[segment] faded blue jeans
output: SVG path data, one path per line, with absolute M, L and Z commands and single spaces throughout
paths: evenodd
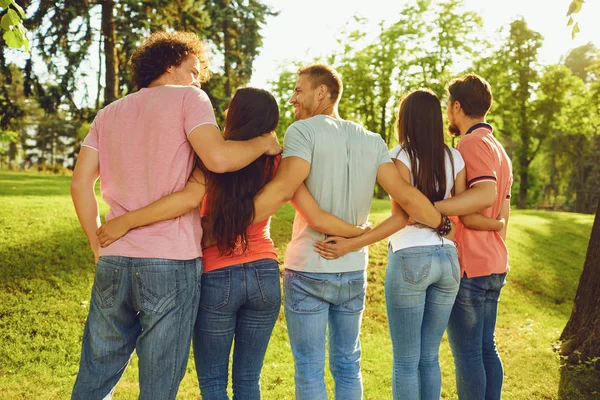
M 192 332 L 196 317 L 199 298 L 199 281 L 202 270 L 201 258 L 186 261 L 106 256 L 99 259 L 96 269 L 88 317 L 84 329 L 79 372 L 73 390 L 72 399 L 90 400 L 110 398 L 135 349 L 139 359 L 139 369 L 140 399 L 153 399 L 162 400 L 175 399 L 181 380 L 185 373 L 189 355 Z
M 420 400 L 439 400 L 441 393 L 441 376 L 438 357 L 440 344 L 454 303 L 459 286 L 460 268 L 455 247 L 451 246 L 432 245 L 428 246 L 412 247 L 395 251 L 389 250 L 385 284 L 385 292 L 388 321 L 393 350 L 393 362 L 392 391 L 394 399 Z
M 202 400 L 227 400 L 228 370 L 231 347 L 234 342 L 232 374 L 233 398 L 237 400 L 260 400 L 260 376 L 267 347 L 281 307 L 281 293 L 278 262 L 271 259 L 264 259 L 240 264 L 204 273 L 202 279 L 200 306 L 194 332 L 194 355 Z
M 462 277 L 459 292 L 448 325 L 448 338 L 454 358 L 459 399 L 464 400 L 500 400 L 504 375 L 502 363 L 496 347 L 495 338 L 495 330 L 500 292 L 506 281 L 506 273 L 472 278 Z
M 364 270 L 342 273 L 306 273 L 286 269 L 284 273 L 285 311 L 289 337 L 295 365 L 295 394 L 297 400 L 327 400 L 324 375 L 326 331 L 329 327 L 329 352 L 330 370 L 335 382 L 335 398 L 339 400 L 361 400 L 363 391 L 360 364 L 361 351 L 359 337 L 367 285 L 366 274 Z

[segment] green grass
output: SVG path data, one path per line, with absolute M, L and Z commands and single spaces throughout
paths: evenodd
M 0 171 L 0 399 L 57 399 L 68 398 L 77 372 L 81 338 L 88 307 L 94 271 L 93 258 L 78 222 L 69 195 L 69 177 Z M 501 299 L 497 337 L 506 372 L 504 399 L 558 399 L 560 376 L 559 360 L 553 348 L 570 314 L 590 234 L 593 216 L 539 211 L 515 211 L 510 219 L 509 243 L 511 271 Z M 385 243 L 381 242 L 371 247 L 368 274 L 367 308 L 365 313 L 361 339 L 363 350 L 362 366 L 366 399 L 378 400 L 391 398 L 391 343 L 388 335 L 383 290 L 383 284 L 387 255 Z M 293 399 L 293 363 L 282 313 L 274 331 L 266 357 L 261 383 L 264 399 Z M 283 255 L 291 230 L 294 209 L 287 205 L 273 217 L 272 232 L 279 254 Z M 451 354 L 445 337 L 440 351 L 443 379 L 443 399 L 456 399 L 456 394 Z M 115 399 L 137 399 L 137 361 L 134 357 L 115 393 Z M 180 399 L 198 399 L 197 381 L 192 360 L 178 394 Z M 387 202 L 375 200 L 370 220 L 378 223 L 389 214 Z M 332 381 L 328 375 L 328 387 L 332 398 Z M 102 213 L 107 211 L 106 205 L 101 204 Z

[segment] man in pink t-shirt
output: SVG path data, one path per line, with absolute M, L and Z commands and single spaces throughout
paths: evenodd
M 108 220 L 145 206 L 169 194 L 182 190 L 192 175 L 197 155 L 209 170 L 218 173 L 239 170 L 264 154 L 277 155 L 281 150 L 275 138 L 269 134 L 244 142 L 225 141 L 220 133 L 209 98 L 199 87 L 199 82 L 208 79 L 208 64 L 201 42 L 195 34 L 156 32 L 132 54 L 132 76 L 139 89 L 99 111 L 82 145 L 73 176 L 71 188 L 74 205 L 97 262 L 89 313 L 84 330 L 80 366 L 72 395 L 73 399 L 110 398 L 135 349 L 139 358 L 140 398 L 175 399 L 180 382 L 185 373 L 199 298 L 202 229 L 198 209 L 193 210 L 179 217 L 130 231 L 109 247 L 101 248 L 96 235 L 100 220 L 94 189 L 96 180 L 100 177 L 102 197 L 110 208 L 106 216 Z M 198 185 L 203 185 L 202 179 L 196 179 Z
M 445 208 L 460 197 L 463 203 L 471 208 L 480 209 L 479 213 L 491 218 L 500 218 L 505 224 L 502 231 L 485 231 L 469 229 L 459 222 L 456 236 L 462 276 L 459 291 L 448 324 L 448 336 L 455 362 L 457 389 L 460 400 L 478 399 L 497 400 L 501 398 L 503 378 L 503 366 L 496 348 L 494 332 L 496 324 L 498 303 L 501 289 L 504 285 L 508 268 L 508 251 L 505 243 L 506 231 L 510 209 L 510 192 L 513 179 L 511 162 L 503 147 L 494 136 L 492 126 L 484 121 L 492 102 L 491 88 L 486 80 L 472 73 L 454 81 L 449 85 L 448 116 L 451 134 L 460 135 L 461 139 L 457 147 L 465 162 L 469 189 L 454 199 L 435 204 L 440 212 L 446 213 Z

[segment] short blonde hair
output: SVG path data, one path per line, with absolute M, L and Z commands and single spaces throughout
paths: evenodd
M 311 80 L 313 89 L 314 88 L 321 85 L 325 85 L 335 103 L 336 103 L 340 100 L 343 90 L 343 83 L 337 72 L 330 66 L 323 64 L 313 64 L 301 68 L 297 73 L 298 76 L 306 76 Z

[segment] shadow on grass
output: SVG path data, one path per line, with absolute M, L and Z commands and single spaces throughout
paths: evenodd
M 0 280 L 0 290 L 5 293 L 10 293 L 15 291 L 27 293 L 28 291 L 35 290 L 35 282 L 43 281 L 48 283 L 50 287 L 59 292 L 48 293 L 49 296 L 56 297 L 60 295 L 62 285 L 89 285 L 93 279 L 94 267 L 93 256 L 81 228 L 77 227 L 65 231 L 53 232 L 39 240 L 21 241 L 0 248 L 0 260 L 2 260 L 2 274 Z
M 577 400 L 600 399 L 600 371 L 595 370 L 594 368 L 581 366 L 563 366 L 561 369 L 561 373 L 559 387 L 559 400 Z

